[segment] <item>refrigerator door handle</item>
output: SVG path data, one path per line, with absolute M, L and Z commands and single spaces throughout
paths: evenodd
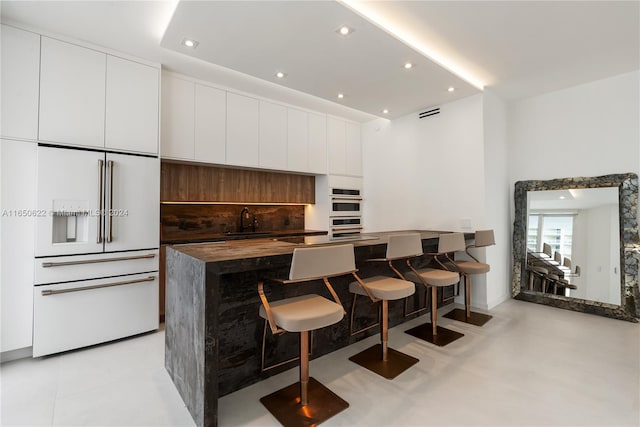
M 45 268 L 65 266 L 72 266 L 79 265 L 100 263 L 133 260 L 146 259 L 150 259 L 155 258 L 156 254 L 145 254 L 147 255 L 133 256 L 129 256 L 113 258 L 107 258 L 91 260 L 68 261 L 62 262 L 43 262 L 41 267 Z
M 154 276 L 148 276 L 148 277 L 140 279 L 131 280 L 116 282 L 105 284 L 88 286 L 80 288 L 72 288 L 52 290 L 42 290 L 41 292 L 42 296 L 46 296 L 58 294 L 76 292 L 97 289 L 124 285 L 133 284 L 144 282 L 154 281 L 157 278 Z
M 100 159 L 98 160 L 99 168 L 99 193 L 98 191 L 99 199 L 98 221 L 97 238 L 97 243 L 103 243 L 103 238 L 102 229 L 103 225 L 102 222 L 104 211 L 103 213 L 104 204 L 103 206 L 104 173 L 104 160 Z
M 111 243 L 113 240 L 113 186 L 114 176 L 113 172 L 114 168 L 114 161 L 110 159 L 107 163 L 109 172 L 109 181 L 110 179 L 109 188 L 109 199 L 108 218 L 109 216 L 108 222 L 108 226 L 107 243 Z

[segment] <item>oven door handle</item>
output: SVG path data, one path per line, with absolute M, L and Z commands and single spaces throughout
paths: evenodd
M 331 199 L 333 200 L 342 201 L 358 201 L 358 202 L 363 200 L 362 196 L 342 195 L 331 195 Z
M 112 258 L 106 258 L 91 260 L 68 261 L 64 262 L 43 262 L 42 265 L 43 268 L 78 265 L 109 262 L 124 261 L 129 260 L 148 259 L 153 258 L 157 255 L 153 254 L 145 254 L 147 255 L 131 256 L 120 257 Z
M 78 288 L 72 288 L 52 290 L 42 290 L 41 292 L 42 296 L 47 296 L 65 293 L 79 292 L 82 291 L 98 289 L 110 287 L 120 286 L 139 283 L 153 281 L 157 278 L 154 276 L 148 276 L 148 277 L 139 279 L 116 282 L 99 285 L 95 285 Z

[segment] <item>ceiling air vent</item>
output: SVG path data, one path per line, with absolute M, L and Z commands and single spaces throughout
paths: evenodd
M 430 110 L 429 110 L 419 113 L 419 117 L 420 119 L 424 118 L 438 114 L 440 114 L 440 108 L 435 108 Z

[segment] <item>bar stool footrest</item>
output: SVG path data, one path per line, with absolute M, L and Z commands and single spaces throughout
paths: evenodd
M 437 334 L 434 336 L 432 332 L 432 327 L 431 323 L 426 323 L 405 331 L 406 333 L 423 340 L 441 347 L 445 346 L 458 339 L 464 336 L 464 334 L 438 326 L 437 327 Z
M 489 321 L 493 316 L 476 312 L 471 312 L 470 318 L 466 316 L 466 311 L 462 309 L 454 309 L 442 317 L 444 317 L 477 326 L 482 326 Z
M 349 358 L 353 362 L 387 379 L 393 379 L 419 361 L 419 359 L 415 358 L 391 348 L 387 348 L 387 361 L 382 361 L 382 344 L 377 344 Z
M 312 377 L 310 377 L 308 385 L 308 405 L 302 406 L 300 403 L 300 385 L 299 381 L 284 388 L 261 398 L 260 401 L 266 408 L 283 426 L 292 427 L 305 427 L 317 425 L 323 422 L 349 407 L 348 403 Z

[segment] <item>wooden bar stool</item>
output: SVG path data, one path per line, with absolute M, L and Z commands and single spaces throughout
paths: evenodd
M 460 278 L 459 274 L 455 272 L 445 270 L 430 268 L 424 268 L 416 269 L 411 263 L 411 258 L 406 258 L 406 264 L 410 270 L 402 276 L 399 271 L 393 270 L 404 279 L 419 283 L 431 290 L 431 324 L 424 324 L 405 331 L 406 333 L 439 346 L 444 346 L 464 336 L 464 334 L 438 326 L 437 325 L 437 289 L 455 284 L 459 282 Z M 406 242 L 403 243 L 413 255 L 412 257 L 423 255 L 422 244 L 420 233 L 413 233 L 405 235 Z M 438 253 L 432 255 L 441 255 L 439 246 Z
M 398 300 L 403 299 L 415 293 L 415 287 L 414 283 L 403 279 L 384 276 L 375 276 L 362 279 L 354 272 L 356 280 L 350 284 L 349 289 L 354 295 L 354 302 L 352 306 L 351 319 L 352 323 L 355 306 L 355 301 L 358 295 L 368 296 L 372 302 L 380 302 L 382 315 L 379 316 L 382 324 L 380 331 L 381 344 L 377 344 L 349 358 L 352 361 L 388 379 L 394 378 L 420 360 L 388 347 L 388 300 Z M 413 257 L 417 255 L 406 235 L 392 235 L 389 239 L 385 258 L 368 260 L 373 261 L 388 262 L 390 268 L 395 271 L 392 261 Z M 423 252 L 420 246 L 418 254 Z M 359 332 L 369 329 L 365 328 Z M 401 273 L 396 273 L 401 277 Z
M 482 326 L 493 317 L 486 314 L 471 311 L 471 295 L 470 288 L 471 284 L 470 277 L 471 274 L 484 274 L 490 271 L 490 264 L 482 263 L 468 251 L 472 248 L 478 248 L 490 246 L 495 244 L 494 234 L 493 230 L 477 230 L 475 234 L 474 244 L 465 247 L 464 233 L 451 233 L 440 237 L 443 244 L 442 251 L 446 252 L 446 257 L 449 262 L 448 265 L 453 266 L 454 271 L 461 273 L 464 278 L 465 286 L 465 310 L 455 309 L 446 314 L 445 317 L 471 324 L 478 326 Z M 458 251 L 465 251 L 474 261 L 453 260 L 448 254 Z
M 309 378 L 309 332 L 321 328 L 340 322 L 345 314 L 343 307 L 328 278 L 356 273 L 353 245 L 345 245 L 305 248 L 295 248 L 293 255 L 289 276 L 287 280 L 267 279 L 286 285 L 322 279 L 334 301 L 315 294 L 303 295 L 271 302 L 267 300 L 264 290 L 265 281 L 258 282 L 258 292 L 262 302 L 259 312 L 260 316 L 268 323 L 274 335 L 290 332 L 300 332 L 300 381 L 264 397 L 259 400 L 282 425 L 289 427 L 317 425 L 347 408 L 349 404 L 313 378 Z

